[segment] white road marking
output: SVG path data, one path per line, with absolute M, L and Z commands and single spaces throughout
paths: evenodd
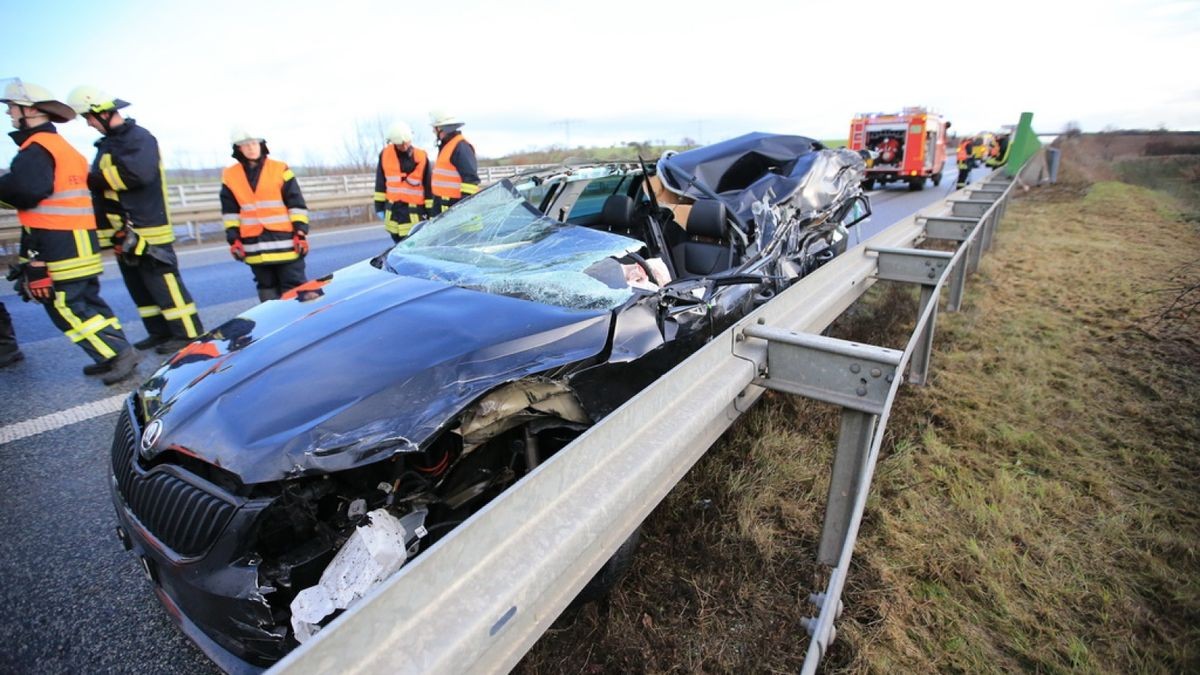
M 21 422 L 0 427 L 0 445 L 12 442 L 88 420 L 120 410 L 129 393 L 124 393 L 103 399 Z

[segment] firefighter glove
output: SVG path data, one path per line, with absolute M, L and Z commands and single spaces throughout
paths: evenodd
M 244 247 L 241 239 L 235 239 L 230 245 L 230 252 L 233 258 L 238 261 L 245 261 L 246 255 Z
M 307 255 L 309 251 L 309 245 L 305 233 L 296 230 L 293 235 L 293 246 L 296 253 L 303 257 Z
M 379 220 L 384 222 L 387 218 L 386 213 L 383 211 L 377 211 L 376 214 Z
M 112 238 L 115 254 L 122 255 L 127 258 L 140 256 L 145 252 L 146 246 L 146 242 L 130 227 L 127 226 L 113 232 Z
M 52 303 L 54 296 L 54 286 L 47 267 L 43 265 L 35 266 L 31 264 L 26 264 L 23 271 L 27 295 L 32 299 L 45 304 Z

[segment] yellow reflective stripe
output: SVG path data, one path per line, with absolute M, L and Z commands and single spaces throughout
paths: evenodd
M 425 200 L 424 205 L 426 209 L 432 209 L 434 204 L 434 200 L 431 198 Z
M 124 221 L 120 215 L 112 213 L 107 213 L 106 217 L 109 223 L 113 229 L 119 229 L 124 227 Z
M 68 330 L 63 333 L 76 344 L 85 339 L 105 359 L 113 358 L 117 354 L 110 346 L 95 334 L 102 330 L 107 324 L 119 329 L 119 324 L 114 317 L 106 320 L 102 315 L 96 315 L 86 323 L 82 322 L 66 304 L 64 292 L 59 291 L 55 293 L 54 307 L 73 330 Z
M 133 227 L 137 234 L 149 244 L 158 245 L 164 245 L 174 242 L 174 231 L 170 224 L 156 226 L 148 227 Z
M 128 189 L 119 174 L 118 170 L 113 161 L 111 153 L 106 153 L 101 156 L 99 164 L 102 174 L 113 190 L 120 191 Z
M 295 178 L 295 173 L 289 168 L 283 172 L 282 177 L 284 182 Z
M 115 201 L 119 201 L 119 197 L 116 192 L 112 190 L 107 189 L 103 191 L 103 197 L 108 200 Z
M 385 230 L 390 233 L 396 234 L 400 234 L 400 224 L 392 220 L 389 216 L 385 223 Z
M 294 250 L 289 252 L 264 253 L 247 256 L 246 261 L 249 265 L 281 262 L 287 262 L 298 259 L 299 256 Z
M 374 201 L 386 201 L 386 193 L 380 192 L 375 192 L 373 197 Z
M 140 317 L 144 319 L 146 318 L 150 318 L 161 315 L 164 312 L 156 305 L 152 305 L 148 306 L 138 306 L 137 309 Z
M 461 192 L 465 195 L 469 195 L 476 194 L 480 189 L 479 185 L 475 184 L 467 183 L 463 183 L 461 186 Z
M 183 298 L 176 275 L 172 273 L 167 273 L 163 276 L 175 307 L 163 310 L 164 317 L 169 320 L 179 320 L 183 323 L 186 337 L 193 338 L 199 335 L 192 317 L 197 313 L 194 303 L 186 303 Z
M 288 212 L 290 219 L 294 222 L 309 223 L 308 213 L 307 209 L 289 209 Z
M 68 281 L 100 274 L 103 272 L 103 262 L 100 254 L 96 252 L 81 256 L 47 263 L 47 269 L 52 279 L 56 281 Z

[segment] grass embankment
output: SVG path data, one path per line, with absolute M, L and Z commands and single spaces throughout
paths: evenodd
M 1200 257 L 1200 238 L 1179 203 L 1159 193 L 1117 182 L 1085 184 L 1064 167 L 1065 184 L 1036 191 L 1011 205 L 993 250 L 969 285 L 964 312 L 940 315 L 930 388 L 906 387 L 893 414 L 858 546 L 837 639 L 824 665 L 832 672 L 1008 671 L 1193 672 L 1200 668 L 1200 499 L 1200 330 L 1196 316 L 1159 323 L 1173 272 Z M 771 394 L 696 466 L 644 525 L 643 545 L 629 575 L 608 601 L 566 613 L 520 665 L 522 672 L 796 672 L 808 643 L 799 619 L 814 614 L 806 594 L 824 587 L 824 573 L 813 564 L 838 418 L 827 406 Z M 899 348 L 917 307 L 910 289 L 879 285 L 834 329 L 837 335 Z

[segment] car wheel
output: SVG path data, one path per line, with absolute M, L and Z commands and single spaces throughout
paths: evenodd
M 628 570 L 631 565 L 640 541 L 640 525 L 604 564 L 584 587 L 572 602 L 572 606 L 577 606 L 598 600 L 609 594 Z
M 862 181 L 862 190 L 867 191 L 874 189 L 875 184 L 875 180 L 872 178 L 868 178 Z
M 908 186 L 910 191 L 919 191 L 923 189 L 925 181 L 926 180 L 922 177 L 918 178 L 913 178 L 909 179 Z

